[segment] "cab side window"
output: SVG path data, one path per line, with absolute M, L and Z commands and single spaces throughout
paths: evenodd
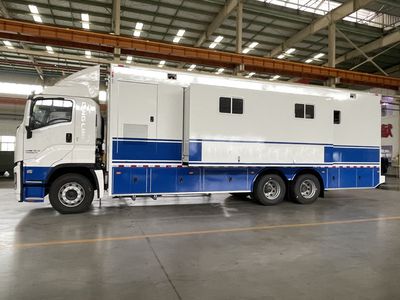
M 56 100 L 46 99 L 44 100 L 39 100 L 35 101 L 31 117 L 31 125 L 32 129 L 36 129 L 56 124 L 70 122 L 72 119 L 72 109 L 73 105 L 72 101 L 68 100 Z

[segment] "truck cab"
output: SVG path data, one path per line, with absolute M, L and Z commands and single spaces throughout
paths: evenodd
M 103 131 L 99 104 L 94 99 L 98 93 L 98 88 L 93 88 L 95 82 L 87 79 L 94 79 L 99 72 L 99 67 L 94 67 L 75 74 L 44 90 L 42 94 L 30 96 L 26 104 L 23 122 L 17 129 L 16 140 L 14 176 L 17 199 L 21 202 L 42 202 L 47 195 L 53 207 L 62 213 L 71 213 L 84 211 L 89 208 L 95 196 L 100 197 L 104 189 L 104 177 L 102 157 Z M 97 195 L 93 192 L 97 190 Z

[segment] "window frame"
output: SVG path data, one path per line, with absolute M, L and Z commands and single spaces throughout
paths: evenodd
M 232 98 L 230 97 L 226 97 L 223 96 L 219 97 L 219 113 L 228 114 L 232 114 Z M 221 105 L 222 101 L 225 101 L 223 100 L 228 100 L 229 102 L 229 111 L 221 111 L 222 106 Z
M 333 124 L 336 125 L 340 125 L 341 123 L 342 117 L 341 110 L 334 110 L 333 113 Z M 337 115 L 339 116 L 338 121 L 337 123 L 336 120 L 335 115 L 336 113 L 340 113 Z
M 220 96 L 219 99 L 219 113 L 223 114 L 238 115 L 243 115 L 244 113 L 244 98 L 240 97 L 232 96 L 233 97 Z M 221 111 L 221 103 L 222 99 L 229 99 L 229 112 L 225 111 Z M 241 110 L 238 110 L 241 112 L 234 112 L 234 104 L 233 104 L 235 100 L 239 100 Z
M 74 109 L 75 101 L 71 100 L 72 99 L 58 98 L 38 98 L 34 100 L 33 100 L 31 105 L 30 112 L 29 126 L 31 130 L 35 130 L 45 128 L 51 126 L 62 124 L 71 124 L 74 117 Z M 70 120 L 68 121 L 63 121 L 52 124 L 47 123 L 38 127 L 35 127 L 33 123 L 34 121 L 33 116 L 35 105 L 36 105 L 38 101 L 52 101 L 52 105 L 50 106 L 54 106 L 54 101 L 58 101 L 69 102 L 71 103 L 71 113 Z
M 294 117 L 297 119 L 307 119 L 311 120 L 315 119 L 315 104 L 298 103 L 294 103 Z M 307 117 L 307 108 L 312 108 L 312 117 Z M 302 108 L 302 112 L 300 116 L 296 113 L 299 112 L 297 108 L 299 106 L 303 107 Z

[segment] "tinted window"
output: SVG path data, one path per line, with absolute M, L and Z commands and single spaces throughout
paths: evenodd
M 298 118 L 304 118 L 304 104 L 295 104 L 295 117 Z
M 334 124 L 340 124 L 341 122 L 341 112 L 336 110 L 334 112 Z
M 232 101 L 232 113 L 235 114 L 243 114 L 243 99 L 237 98 L 233 98 Z
M 224 113 L 231 113 L 231 98 L 224 97 L 220 97 L 219 102 L 219 112 Z
M 306 118 L 310 119 L 314 119 L 314 105 L 306 105 Z
M 60 123 L 70 122 L 72 117 L 72 101 L 64 100 L 50 100 L 39 100 L 35 101 L 34 106 L 32 112 L 31 119 L 32 129 L 35 129 L 43 127 Z

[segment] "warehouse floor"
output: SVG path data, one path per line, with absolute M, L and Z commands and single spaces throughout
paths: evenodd
M 399 180 L 391 179 L 384 189 L 328 192 L 325 198 L 310 206 L 302 206 L 287 202 L 275 207 L 264 207 L 247 200 L 236 199 L 225 194 L 209 197 L 163 198 L 132 201 L 127 199 L 103 201 L 102 209 L 96 204 L 90 212 L 79 215 L 59 215 L 46 204 L 16 203 L 10 183 L 0 182 L 0 245 L 0 299 L 271 299 L 400 299 L 400 201 Z M 182 205 L 157 205 L 162 203 L 178 201 Z

